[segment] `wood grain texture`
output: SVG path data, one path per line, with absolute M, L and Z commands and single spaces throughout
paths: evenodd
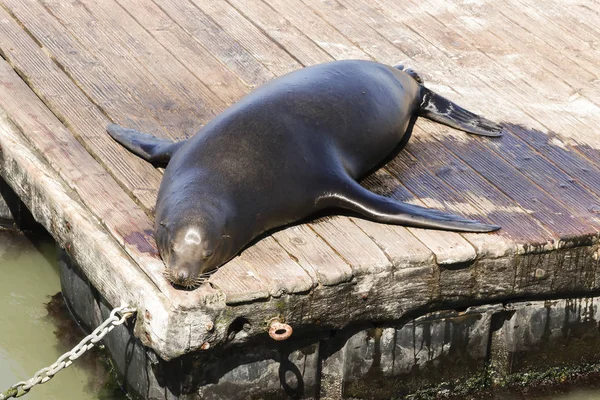
M 231 38 L 212 18 L 189 1 L 182 1 L 170 0 L 157 3 L 167 15 L 195 40 L 208 49 L 214 56 L 235 73 L 247 84 L 251 86 L 257 86 L 271 79 L 274 75 L 259 62 L 239 43 Z
M 277 46 L 268 35 L 263 32 L 255 25 L 241 14 L 233 7 L 225 1 L 213 1 L 209 2 L 194 0 L 194 5 L 203 11 L 229 35 L 246 49 L 262 64 L 277 76 L 296 70 L 302 66 L 284 47 Z
M 195 133 L 201 125 L 213 117 L 223 107 L 223 103 L 204 85 L 177 61 L 132 18 L 117 4 L 112 1 L 77 3 L 70 4 L 59 1 L 47 0 L 44 5 L 87 49 L 112 71 L 119 72 L 122 84 L 133 88 L 140 93 L 145 105 L 165 127 L 170 137 L 177 139 Z
M 268 36 L 277 44 L 283 47 L 301 63 L 305 66 L 332 61 L 332 57 L 323 49 L 315 43 L 300 30 L 279 14 L 269 5 L 260 0 L 228 0 L 228 3 L 232 5 L 239 13 L 243 15 Z
M 161 175 L 151 165 L 132 155 L 106 135 L 105 127 L 110 121 L 103 113 L 99 106 L 91 101 L 86 93 L 79 88 L 43 50 L 21 28 L 14 19 L 9 16 L 4 9 L 0 8 L 0 46 L 4 57 L 19 74 L 26 77 L 28 85 L 33 89 L 48 108 L 62 121 L 67 125 L 82 144 L 111 174 L 129 192 L 136 196 L 147 211 L 154 207 L 156 195 L 154 188 L 159 186 Z M 115 113 L 115 118 L 129 118 L 129 116 Z M 127 112 L 127 108 L 121 112 Z
M 178 25 L 154 3 L 149 0 L 142 1 L 124 0 L 117 0 L 118 4 L 126 10 L 128 14 L 154 38 L 174 57 L 182 64 L 216 96 L 222 100 L 226 105 L 232 104 L 248 92 L 249 88 L 243 81 L 216 58 L 202 44 L 190 37 L 187 32 Z

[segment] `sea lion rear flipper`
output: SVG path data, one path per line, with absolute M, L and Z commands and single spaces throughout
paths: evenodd
M 130 151 L 148 162 L 160 164 L 167 164 L 172 156 L 176 151 L 185 141 L 175 142 L 139 132 L 133 129 L 125 128 L 115 124 L 109 124 L 106 129 L 111 137 Z
M 502 126 L 494 122 L 484 118 L 465 109 L 424 87 L 422 87 L 422 100 L 419 115 L 429 119 L 466 132 L 483 136 L 496 137 L 502 136 Z
M 333 207 L 345 209 L 356 212 L 376 222 L 388 223 L 414 227 L 469 232 L 491 232 L 501 228 L 495 225 L 484 224 L 474 220 L 470 220 L 456 215 L 437 210 L 400 202 L 393 199 L 378 195 L 364 188 L 352 180 L 352 183 L 346 184 L 342 192 L 329 195 L 322 199 L 327 207 Z

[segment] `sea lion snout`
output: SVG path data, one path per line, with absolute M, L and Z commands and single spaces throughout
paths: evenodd
M 182 287 L 191 288 L 198 286 L 199 282 L 198 281 L 199 271 L 198 267 L 189 262 L 182 263 L 178 263 L 174 265 L 167 266 L 168 276 L 167 276 L 172 283 Z
M 195 288 L 206 280 L 210 272 L 216 269 L 222 261 L 220 257 L 220 252 L 214 252 L 220 248 L 219 243 L 209 232 L 201 226 L 183 226 L 175 224 L 166 224 L 164 228 L 157 230 L 157 242 L 161 256 L 165 262 L 166 268 L 164 274 L 167 279 L 175 285 L 187 288 Z

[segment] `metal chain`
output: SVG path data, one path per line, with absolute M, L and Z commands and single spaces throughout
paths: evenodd
M 17 398 L 27 394 L 32 387 L 38 384 L 42 384 L 47 382 L 54 377 L 56 373 L 65 368 L 70 366 L 73 362 L 91 348 L 115 327 L 124 323 L 126 319 L 130 317 L 135 313 L 136 309 L 128 306 L 122 306 L 114 309 L 110 312 L 110 316 L 90 334 L 83 339 L 70 351 L 62 355 L 50 366 L 43 368 L 36 372 L 33 377 L 26 381 L 19 382 L 13 385 L 6 391 L 0 394 L 0 400 L 5 400 L 13 397 Z M 118 312 L 121 316 L 117 317 Z

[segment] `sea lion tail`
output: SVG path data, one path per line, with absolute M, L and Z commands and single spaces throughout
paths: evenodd
M 501 125 L 482 117 L 467 110 L 426 88 L 422 86 L 422 98 L 419 115 L 426 118 L 469 133 L 491 137 L 501 137 L 503 129 Z
M 125 128 L 115 124 L 109 124 L 106 129 L 109 134 L 112 138 L 134 154 L 153 164 L 167 164 L 172 156 L 185 141 L 176 142 L 166 139 L 159 138 L 152 135 L 139 132 L 133 129 Z

